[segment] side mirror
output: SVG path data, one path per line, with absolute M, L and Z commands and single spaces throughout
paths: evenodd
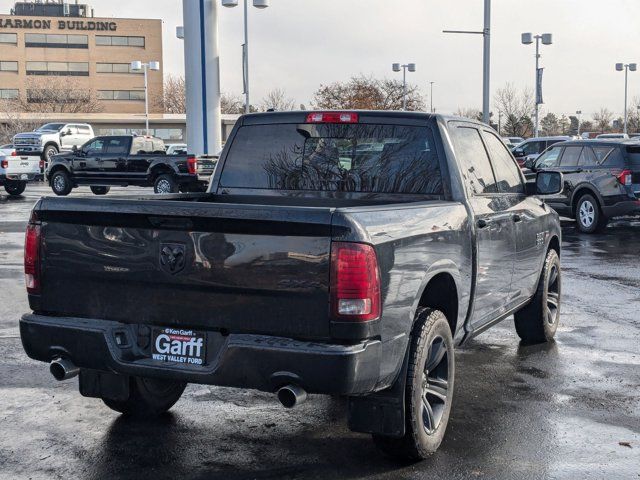
M 525 168 L 535 171 L 535 159 L 533 158 L 528 158 L 524 163 Z
M 78 148 L 77 145 L 73 145 L 72 149 L 73 153 L 77 153 L 78 152 Z
M 535 183 L 528 183 L 529 195 L 553 195 L 561 193 L 564 189 L 564 181 L 562 172 L 548 171 L 537 172 L 536 180 Z
M 525 156 L 525 153 L 523 148 L 517 148 L 513 150 L 513 156 L 517 158 Z

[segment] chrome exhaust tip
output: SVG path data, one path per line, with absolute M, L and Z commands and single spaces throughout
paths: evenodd
M 77 367 L 69 360 L 59 358 L 52 361 L 50 365 L 50 372 L 54 378 L 58 381 L 62 381 L 70 379 L 78 375 L 81 370 Z
M 288 385 L 279 389 L 277 393 L 278 399 L 283 406 L 288 409 L 292 409 L 307 400 L 307 392 L 302 388 L 298 386 L 294 385 Z

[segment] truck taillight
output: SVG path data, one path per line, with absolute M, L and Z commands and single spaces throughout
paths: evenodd
M 16 150 L 14 150 L 11 152 L 11 156 L 18 156 L 18 154 Z
M 345 112 L 316 112 L 308 114 L 307 118 L 306 123 L 312 123 L 345 124 L 353 124 L 359 122 L 359 117 L 357 113 Z
M 41 226 L 38 224 L 29 223 L 26 231 L 24 253 L 24 261 L 26 288 L 29 294 L 40 294 L 40 252 L 41 230 Z
M 197 173 L 197 157 L 193 156 L 189 156 L 187 159 L 188 173 L 194 175 Z
M 331 248 L 331 274 L 330 281 L 331 313 L 334 320 L 345 322 L 364 322 L 379 319 L 381 309 L 380 278 L 376 253 L 372 246 L 358 243 L 334 242 Z
M 631 186 L 633 182 L 632 177 L 632 171 L 628 170 L 623 170 L 617 177 L 617 178 L 621 185 L 630 186 Z
M 44 160 L 40 160 L 39 163 L 39 167 L 42 171 L 45 167 L 45 162 Z
M 8 160 L 4 159 L 5 160 L 0 161 L 0 167 L 4 169 L 7 169 L 8 167 Z

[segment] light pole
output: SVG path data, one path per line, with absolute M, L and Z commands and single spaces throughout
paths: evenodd
M 433 86 L 435 82 L 434 81 L 430 81 L 430 113 L 434 113 L 433 100 Z
M 624 102 L 624 129 L 623 133 L 626 134 L 628 133 L 627 123 L 628 121 L 628 108 L 627 104 L 628 92 L 628 71 L 636 72 L 637 68 L 637 64 L 635 63 L 626 64 L 620 63 L 616 63 L 616 71 L 625 71 L 625 79 Z
M 521 36 L 521 40 L 522 44 L 527 45 L 532 44 L 535 37 L 536 49 L 536 66 L 535 89 L 535 132 L 534 136 L 538 138 L 539 128 L 539 105 L 544 103 L 542 97 L 542 81 L 543 69 L 539 69 L 539 60 L 541 56 L 539 50 L 540 41 L 542 41 L 543 45 L 552 45 L 552 34 L 548 33 L 534 36 L 532 33 L 523 33 Z
M 416 64 L 414 63 L 405 64 L 401 65 L 400 63 L 394 63 L 392 66 L 392 70 L 395 72 L 403 71 L 403 98 L 402 107 L 403 111 L 406 111 L 407 99 L 407 85 L 406 76 L 407 70 L 410 72 L 416 72 Z
M 148 137 L 149 133 L 149 112 L 148 89 L 148 70 L 156 71 L 160 71 L 160 62 L 156 61 L 152 61 L 147 63 L 144 63 L 140 61 L 132 61 L 131 64 L 131 71 L 137 71 L 144 70 L 144 81 L 145 103 L 146 134 Z
M 577 136 L 579 137 L 580 136 L 581 122 L 581 118 L 582 112 L 583 111 L 579 110 L 577 111 L 576 112 L 576 116 L 578 120 Z
M 243 57 L 243 79 L 245 99 L 245 113 L 250 113 L 250 102 L 249 69 L 249 46 L 248 23 L 248 0 L 244 0 L 244 34 Z M 253 7 L 260 9 L 265 9 L 269 7 L 269 0 L 253 0 Z M 222 0 L 222 5 L 231 8 L 238 6 L 238 0 Z
M 491 21 L 491 0 L 484 0 L 484 26 L 483 31 L 471 31 L 449 30 L 444 30 L 443 33 L 470 34 L 476 34 L 483 35 L 483 123 L 490 124 L 490 43 Z

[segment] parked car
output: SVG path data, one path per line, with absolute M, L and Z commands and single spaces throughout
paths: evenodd
M 93 139 L 81 147 L 69 153 L 54 156 L 47 172 L 47 181 L 56 195 L 65 196 L 71 193 L 72 189 L 81 185 L 89 185 L 94 195 L 106 195 L 112 186 L 127 186 L 154 187 L 155 193 L 167 194 L 182 191 L 204 191 L 215 166 L 207 163 L 200 165 L 196 156 L 178 155 L 166 155 L 165 146 L 162 140 L 154 137 L 128 135 L 130 136 L 101 136 Z
M 455 380 L 454 348 L 515 313 L 516 331 L 524 342 L 543 342 L 553 338 L 559 323 L 561 289 L 559 217 L 536 196 L 561 190 L 562 174 L 541 171 L 535 183 L 525 184 L 521 170 L 493 128 L 471 120 L 413 112 L 357 112 L 267 113 L 241 117 L 231 134 L 207 193 L 108 202 L 89 198 L 46 198 L 36 204 L 28 227 L 25 254 L 30 310 L 19 322 L 23 346 L 31 358 L 49 363 L 53 376 L 60 380 L 78 375 L 81 395 L 101 398 L 109 408 L 134 416 L 155 416 L 172 408 L 189 382 L 273 391 L 285 407 L 294 407 L 310 393 L 348 396 L 350 429 L 372 434 L 377 446 L 389 454 L 412 459 L 424 458 L 440 446 L 450 416 Z
M 555 136 L 553 137 L 541 137 L 531 138 L 520 144 L 515 148 L 514 148 L 512 152 L 521 168 L 524 167 L 527 160 L 534 160 L 549 147 L 557 143 L 573 139 L 569 136 Z
M 22 154 L 31 155 L 39 155 L 44 162 L 49 162 L 53 156 L 60 152 L 71 151 L 75 147 L 80 147 L 95 136 L 92 128 L 90 124 L 62 123 L 48 123 L 31 132 L 25 133 L 20 133 L 14 136 L 13 143 L 17 151 Z
M 596 139 L 601 140 L 611 140 L 618 139 L 625 140 L 630 138 L 628 134 L 620 133 L 611 133 L 607 134 L 601 134 L 597 136 L 596 135 Z
M 166 154 L 168 155 L 183 154 L 187 154 L 188 152 L 187 145 L 185 144 L 171 144 L 166 146 Z
M 0 184 L 8 194 L 16 196 L 22 194 L 25 190 L 28 183 L 37 180 L 40 175 L 40 168 L 42 162 L 39 157 L 33 157 L 18 155 L 12 145 L 4 145 L 0 147 Z
M 511 146 L 510 145 L 514 147 L 524 142 L 525 140 L 524 138 L 520 137 L 503 137 L 503 140 L 507 146 Z
M 563 173 L 565 185 L 562 192 L 545 198 L 546 203 L 562 215 L 575 218 L 579 230 L 586 233 L 591 233 L 604 229 L 611 218 L 628 215 L 640 215 L 640 144 L 634 141 L 596 140 L 582 140 L 557 144 L 546 151 L 531 166 L 533 172 L 546 171 L 555 171 Z

